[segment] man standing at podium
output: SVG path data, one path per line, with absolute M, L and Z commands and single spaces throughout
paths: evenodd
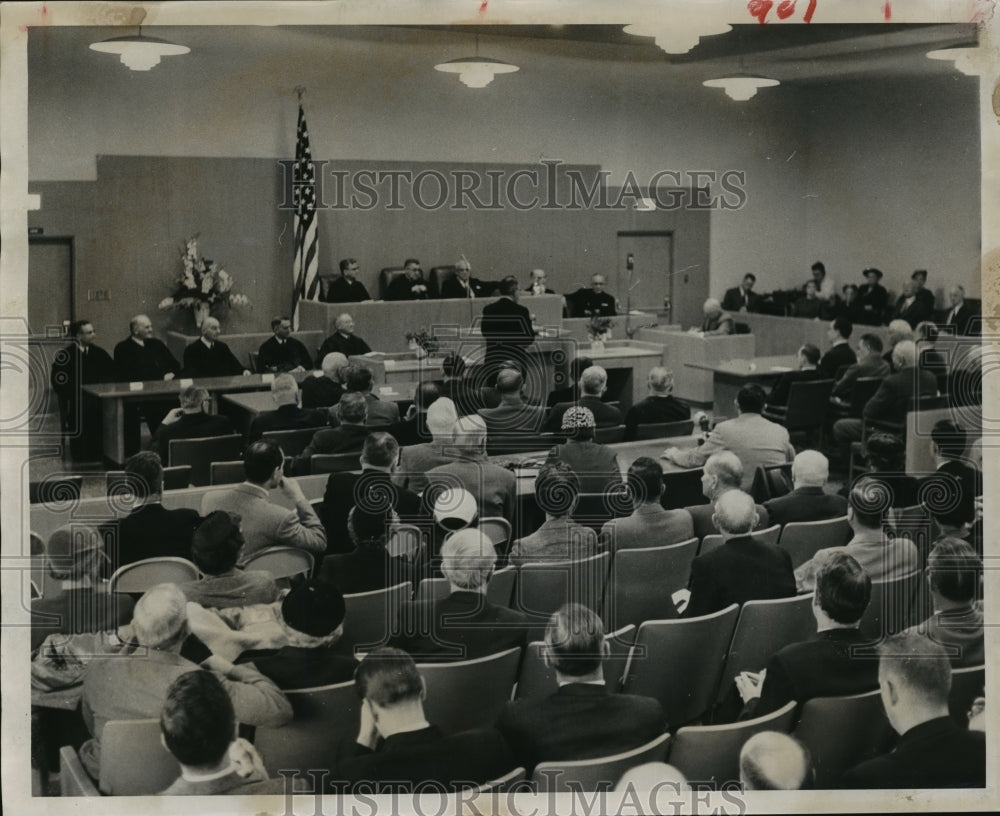
M 499 299 L 483 308 L 481 331 L 486 344 L 485 362 L 488 367 L 494 368 L 508 358 L 518 362 L 522 373 L 527 371 L 527 355 L 526 348 L 534 341 L 535 333 L 531 324 L 531 317 L 528 309 L 518 303 L 519 297 L 519 285 L 516 277 L 508 276 L 499 283 Z

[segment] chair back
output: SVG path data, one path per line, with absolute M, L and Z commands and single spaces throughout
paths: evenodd
M 636 549 L 622 549 L 615 552 L 611 567 L 611 573 L 602 608 L 602 617 L 609 628 L 624 626 L 630 624 L 638 625 L 646 621 L 677 618 L 672 596 L 675 591 L 687 587 L 691 568 L 699 543 L 697 537 L 673 545 Z
M 497 779 L 488 782 L 478 787 L 477 793 L 501 792 L 505 792 L 516 786 L 526 779 L 526 769 L 523 767 L 517 767 L 507 774 Z
M 163 491 L 170 490 L 185 489 L 190 486 L 191 465 L 175 465 L 171 467 L 163 467 Z M 106 494 L 120 497 L 131 492 L 125 472 L 121 470 L 106 471 L 105 480 Z
M 437 726 L 446 734 L 481 728 L 492 728 L 510 697 L 515 684 L 522 650 L 518 646 L 501 652 L 472 660 L 417 665 L 426 686 L 424 709 L 427 721 Z
M 238 483 L 245 481 L 245 468 L 243 460 L 234 460 L 223 462 L 212 462 L 210 465 L 210 485 L 216 485 Z
M 694 424 L 693 420 L 681 420 L 683 421 L 656 423 L 641 423 L 636 426 L 636 440 L 662 439 L 683 436 L 689 436 L 693 432 Z
M 249 353 L 249 370 L 253 373 L 260 373 L 259 364 L 259 351 L 250 350 Z
M 385 644 L 388 639 L 390 628 L 397 618 L 403 605 L 411 596 L 413 586 L 408 582 L 404 582 L 391 587 L 362 593 L 345 595 L 344 642 L 356 646 L 359 651 L 366 652 Z
M 379 277 L 379 298 L 384 299 L 387 289 L 395 278 L 403 274 L 403 268 L 399 267 L 389 267 L 381 269 Z
M 850 404 L 848 412 L 851 417 L 861 417 L 864 407 L 877 391 L 881 385 L 883 378 L 879 377 L 866 377 L 864 378 L 858 378 L 855 382 L 851 393 Z
M 631 514 L 633 510 L 633 501 L 625 483 L 620 482 L 599 493 L 580 493 L 573 515 L 574 522 L 589 527 L 599 533 L 603 525 L 613 518 L 625 517 Z
M 539 562 L 526 563 L 519 568 L 515 588 L 514 607 L 534 619 L 529 631 L 529 637 L 542 637 L 550 615 L 566 603 L 580 603 L 593 610 L 600 610 L 610 558 L 607 551 L 588 558 L 573 561 Z
M 650 742 L 633 750 L 613 755 L 586 760 L 539 763 L 531 776 L 539 793 L 558 792 L 607 790 L 615 785 L 626 771 L 641 764 L 664 761 L 669 747 L 670 733 L 665 733 Z
M 862 694 L 838 697 L 812 698 L 803 705 L 800 720 L 792 734 L 809 749 L 813 762 L 816 789 L 831 788 L 846 770 L 882 752 L 892 730 L 883 708 L 880 691 L 876 690 Z
M 29 482 L 29 504 L 46 504 L 50 503 L 63 504 L 70 502 L 80 502 L 83 477 L 82 475 L 60 475 L 54 474 L 42 480 Z
M 968 713 L 975 699 L 984 695 L 985 677 L 985 665 L 980 665 L 953 669 L 952 674 L 952 682 L 949 697 L 949 709 L 952 719 L 963 728 L 968 728 Z
M 314 559 L 312 553 L 295 547 L 287 546 L 274 546 L 259 550 L 248 557 L 244 564 L 244 570 L 259 570 L 267 572 L 275 579 L 289 578 L 303 574 L 307 577 L 312 574 Z
M 549 451 L 554 446 L 565 442 L 565 436 L 553 433 L 509 433 L 502 435 L 487 436 L 487 453 L 491 456 L 500 456 L 521 453 Z
M 315 454 L 310 457 L 307 474 L 320 474 L 360 470 L 360 451 L 331 454 Z
M 739 783 L 739 758 L 742 747 L 751 736 L 762 731 L 775 731 L 788 734 L 793 724 L 797 702 L 789 701 L 786 705 L 764 716 L 731 724 L 683 727 L 677 731 L 671 744 L 669 763 L 682 772 L 688 779 L 715 783 L 715 789 L 720 789 L 725 783 Z
M 915 618 L 919 616 L 920 605 L 919 600 L 920 592 L 928 592 L 922 571 L 917 570 L 905 575 L 882 581 L 872 581 L 870 603 L 861 618 L 860 631 L 869 638 L 875 640 L 901 631 L 919 622 Z
M 790 387 L 786 413 L 783 425 L 790 431 L 796 431 L 822 427 L 826 420 L 830 397 L 834 384 L 832 379 L 793 382 Z
M 625 433 L 625 425 L 620 425 L 594 428 L 594 441 L 601 444 L 612 444 L 624 441 Z
M 390 556 L 397 557 L 402 557 L 413 560 L 418 552 L 422 542 L 422 533 L 419 527 L 412 525 L 397 524 L 392 526 L 389 531 L 386 548 Z
M 812 610 L 813 593 L 780 599 L 747 601 L 742 606 L 721 676 L 717 698 L 721 702 L 730 690 L 734 679 L 741 671 L 760 671 L 777 651 L 787 645 L 807 640 L 815 634 L 816 623 Z
M 60 796 L 65 797 L 97 797 L 101 795 L 83 766 L 74 748 L 70 745 L 64 745 L 59 749 L 60 787 Z
M 359 725 L 362 700 L 358 696 L 354 680 L 332 685 L 284 692 L 294 711 L 293 720 L 280 728 L 256 726 L 254 744 L 270 773 L 286 768 L 304 769 L 327 767 L 331 750 L 341 738 L 355 739 Z
M 428 296 L 432 298 L 440 298 L 442 289 L 445 283 L 456 275 L 456 269 L 454 265 L 447 265 L 433 267 L 429 270 L 427 280 L 428 292 Z
M 755 472 L 751 493 L 756 503 L 762 503 L 770 499 L 779 497 L 790 493 L 793 488 L 791 473 L 791 463 L 784 463 L 776 465 L 758 465 Z
M 239 434 L 191 439 L 174 439 L 169 442 L 168 464 L 172 466 L 180 464 L 191 465 L 190 481 L 193 486 L 205 486 L 210 484 L 210 463 L 220 461 L 231 461 L 241 457 L 243 440 Z
M 708 499 L 703 495 L 701 480 L 703 473 L 701 468 L 686 470 L 668 471 L 664 473 L 664 491 L 661 497 L 661 505 L 666 509 L 675 509 L 710 503 Z
M 447 578 L 425 578 L 421 580 L 417 587 L 414 598 L 415 603 L 426 602 L 445 599 L 450 595 L 450 583 Z
M 509 566 L 494 573 L 487 587 L 487 601 L 498 606 L 510 608 L 517 576 L 517 567 Z
M 777 545 L 781 534 L 782 527 L 779 523 L 772 526 L 761 530 L 755 530 L 750 533 L 751 538 L 766 544 Z M 698 551 L 698 555 L 703 555 L 720 546 L 724 540 L 723 534 L 709 534 L 702 539 L 700 547 Z
M 512 534 L 512 528 L 510 522 L 506 519 L 502 517 L 484 517 L 479 520 L 478 529 L 491 540 L 498 553 L 505 552 L 510 542 Z
M 852 530 L 845 516 L 827 520 L 804 522 L 791 522 L 785 525 L 781 532 L 778 545 L 789 553 L 792 560 L 793 568 L 797 568 L 810 560 L 821 549 L 846 545 L 853 535 Z
M 160 739 L 161 732 L 159 718 L 153 719 L 110 721 L 105 724 L 101 736 L 101 754 L 99 788 L 103 794 L 119 796 L 152 795 L 160 792 L 167 788 L 180 776 L 181 770 L 178 762 L 163 745 Z
M 156 557 L 135 562 L 121 566 L 110 577 L 109 592 L 137 594 L 143 593 L 152 587 L 162 583 L 180 584 L 195 580 L 200 576 L 196 566 L 186 559 L 175 557 Z
M 645 695 L 658 699 L 665 710 L 667 722 L 679 726 L 692 722 L 706 713 L 712 704 L 738 617 L 739 605 L 733 603 L 727 608 L 706 616 L 676 620 L 647 621 L 640 625 L 626 672 L 623 687 L 625 693 Z
M 282 430 L 265 431 L 261 434 L 263 439 L 276 441 L 285 456 L 299 456 L 308 445 L 317 431 L 323 430 L 325 426 Z

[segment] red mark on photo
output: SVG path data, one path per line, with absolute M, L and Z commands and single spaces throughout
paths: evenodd
M 488 0 L 482 0 L 482 2 L 479 8 L 479 13 L 485 13 L 487 9 L 488 5 Z
M 884 3 L 883 10 L 884 18 L 886 21 L 890 21 L 892 15 L 891 2 L 888 0 Z
M 754 17 L 762 24 L 766 24 L 768 15 L 774 6 L 773 0 L 750 0 L 747 5 L 750 15 Z M 781 0 L 776 9 L 777 17 L 781 20 L 785 20 L 795 13 L 797 0 Z M 807 23 L 811 22 L 819 0 L 809 0 L 802 18 L 803 22 Z

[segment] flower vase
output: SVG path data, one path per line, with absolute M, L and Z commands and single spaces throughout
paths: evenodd
M 414 351 L 417 359 L 421 360 L 428 356 L 427 350 L 421 345 L 417 345 Z
M 605 351 L 605 342 L 603 338 L 594 338 L 591 343 L 591 351 L 600 353 Z
M 193 314 L 196 326 L 199 330 L 202 328 L 204 321 L 210 316 L 210 304 L 205 301 L 200 301 L 192 307 Z

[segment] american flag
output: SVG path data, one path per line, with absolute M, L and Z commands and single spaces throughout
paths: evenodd
M 300 103 L 298 113 L 296 160 L 293 172 L 293 192 L 295 207 L 294 223 L 293 302 L 293 329 L 297 331 L 299 324 L 299 302 L 303 299 L 316 300 L 318 285 L 318 240 L 316 222 L 316 207 L 315 169 L 312 163 L 309 136 L 303 109 Z

